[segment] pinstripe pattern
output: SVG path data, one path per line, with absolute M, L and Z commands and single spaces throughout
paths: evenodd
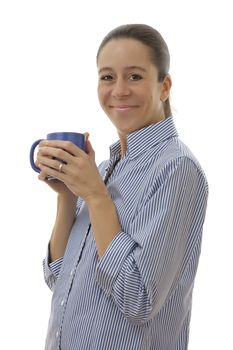
M 100 164 L 99 170 L 116 206 L 122 230 L 111 243 L 103 257 L 99 260 L 89 220 L 87 205 L 79 198 L 77 205 L 77 219 L 72 229 L 64 257 L 48 265 L 48 256 L 44 261 L 45 280 L 53 292 L 51 312 L 45 349 L 50 350 L 128 350 L 187 350 L 193 286 L 200 253 L 202 232 L 208 195 L 208 185 L 204 174 L 198 162 L 188 148 L 179 140 L 172 116 L 159 123 L 154 124 L 128 135 L 128 149 L 123 159 L 119 159 L 120 146 L 119 141 L 110 147 L 110 160 Z

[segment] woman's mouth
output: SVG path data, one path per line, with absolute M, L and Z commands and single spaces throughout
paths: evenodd
M 122 105 L 118 106 L 111 106 L 109 107 L 117 111 L 121 112 L 125 112 L 130 110 L 134 108 L 136 108 L 139 106 L 125 105 Z

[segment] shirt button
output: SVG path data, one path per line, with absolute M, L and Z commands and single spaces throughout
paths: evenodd
M 74 273 L 74 270 L 72 269 L 70 272 L 71 277 Z
M 66 300 L 62 299 L 61 304 L 61 306 L 63 306 L 65 301 Z
M 56 338 L 60 337 L 59 336 L 59 331 L 57 331 L 56 334 Z

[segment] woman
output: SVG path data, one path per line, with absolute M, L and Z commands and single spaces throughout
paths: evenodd
M 96 166 L 94 151 L 86 133 L 86 152 L 66 141 L 41 141 L 36 162 L 41 170 L 39 177 L 58 193 L 57 215 L 44 265 L 45 280 L 53 292 L 51 313 L 46 344 L 46 349 L 52 350 L 59 349 L 68 350 L 83 349 L 134 350 L 138 349 L 175 350 L 187 349 L 193 286 L 199 258 L 203 225 L 205 216 L 208 192 L 207 182 L 199 163 L 189 149 L 179 140 L 170 109 L 169 98 L 171 79 L 169 72 L 169 53 L 166 43 L 158 32 L 148 25 L 122 25 L 109 33 L 100 45 L 97 56 L 97 65 L 99 74 L 98 95 L 101 106 L 117 130 L 120 139 L 110 147 L 110 159 Z M 62 181 L 47 181 L 46 176 L 53 176 Z M 61 167 L 57 158 L 65 162 Z

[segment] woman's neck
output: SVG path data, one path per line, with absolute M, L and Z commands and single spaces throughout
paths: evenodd
M 125 137 L 120 136 L 120 137 L 121 153 L 120 151 L 121 155 L 121 158 L 123 158 L 127 150 L 127 137 L 123 136 Z

